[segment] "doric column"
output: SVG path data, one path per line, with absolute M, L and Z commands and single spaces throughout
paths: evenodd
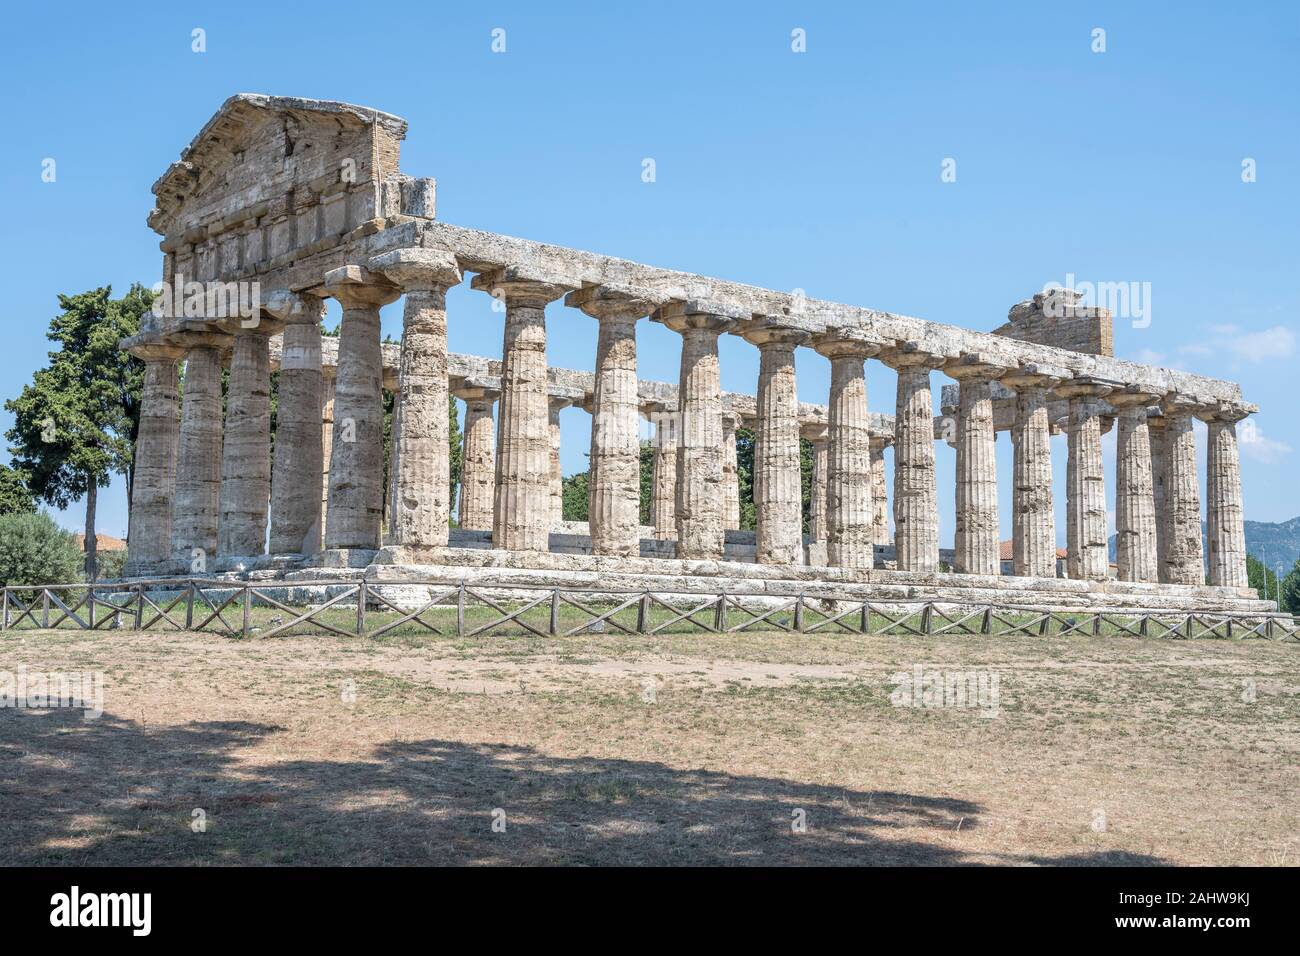
M 740 504 L 736 430 L 741 419 L 724 405 L 722 418 L 722 516 L 724 535 L 726 529 L 740 529 Z
M 803 552 L 800 444 L 795 368 L 795 348 L 807 340 L 807 333 L 760 320 L 743 332 L 744 337 L 760 349 L 760 365 L 757 395 L 758 423 L 754 454 L 754 474 L 756 517 L 756 559 L 758 563 L 778 565 L 802 563 Z
M 136 437 L 134 479 L 129 513 L 128 562 L 122 573 L 126 578 L 166 572 L 171 562 L 171 533 L 180 425 L 179 381 L 178 364 L 184 353 L 183 349 L 152 346 L 134 353 L 145 361 L 140 420 Z
M 1156 531 L 1156 557 L 1157 579 L 1162 583 L 1167 583 L 1166 563 L 1168 558 L 1165 518 L 1165 504 L 1167 481 L 1167 464 L 1166 421 L 1162 410 L 1158 406 L 1148 410 L 1148 427 L 1152 469 L 1153 502 Z
M 562 437 L 560 419 L 560 412 L 572 404 L 572 400 L 566 397 L 551 395 L 548 400 L 550 497 L 551 507 L 551 528 L 557 527 L 563 521 L 563 479 L 561 459 L 561 443 Z
M 937 572 L 939 543 L 935 471 L 933 402 L 930 387 L 930 372 L 946 362 L 945 356 L 920 350 L 914 343 L 906 343 L 881 353 L 881 360 L 896 370 L 898 379 L 895 421 L 894 466 L 894 512 L 896 559 L 899 570 Z
M 723 473 L 722 402 L 718 356 L 718 336 L 734 324 L 736 314 L 708 303 L 673 301 L 658 309 L 653 318 L 682 335 L 678 400 L 679 418 L 676 490 L 677 558 L 696 560 L 717 560 L 723 556 L 724 544 L 722 477 Z
M 809 519 L 809 529 L 808 534 L 809 544 L 824 551 L 828 543 L 827 505 L 828 501 L 828 471 L 829 441 L 825 427 L 818 426 L 810 430 L 806 426 L 802 431 L 811 444 L 812 454 L 812 468 L 810 486 Z
M 320 512 L 320 522 L 322 543 L 325 538 L 328 500 L 329 474 L 331 463 L 333 438 L 336 367 L 326 367 L 322 366 L 321 408 L 322 458 Z
M 875 516 L 871 460 L 871 443 L 864 361 L 880 352 L 880 343 L 863 336 L 858 330 L 844 329 L 820 334 L 813 339 L 813 347 L 831 361 L 831 379 L 828 408 L 827 527 L 827 560 L 831 566 L 870 568 L 874 565 Z
M 511 267 L 477 275 L 471 286 L 490 293 L 498 301 L 504 301 L 506 310 L 496 453 L 496 492 L 494 501 L 493 546 L 498 549 L 540 552 L 548 550 L 551 519 L 551 489 L 549 407 L 546 345 L 545 306 L 571 289 L 570 285 L 527 270 Z
M 465 386 L 456 392 L 466 403 L 459 512 L 459 527 L 469 530 L 491 531 L 493 522 L 493 505 L 495 490 L 495 466 L 493 406 L 498 396 L 497 392 L 487 388 Z
M 1048 390 L 1070 375 L 1069 370 L 1027 365 L 1010 372 L 1001 379 L 1002 383 L 1016 391 L 1016 417 L 1012 432 L 1014 457 L 1012 502 L 1013 534 L 1013 571 L 1016 576 L 1055 578 L 1057 574 L 1057 553 L 1051 451 L 1051 424 L 1048 403 Z
M 450 511 L 449 400 L 446 299 L 446 290 L 462 280 L 455 256 L 442 250 L 416 248 L 396 250 L 370 260 L 369 268 L 385 276 L 405 292 L 399 385 L 400 417 L 395 414 L 393 443 L 396 450 L 395 485 L 390 516 L 393 547 L 401 550 L 401 560 L 418 562 L 422 552 L 447 546 Z
M 212 335 L 190 349 L 185 365 L 185 378 L 171 535 L 171 549 L 177 569 L 187 572 L 192 568 L 207 568 L 208 562 L 216 556 L 220 508 L 223 417 L 222 396 L 222 348 L 229 345 L 226 337 Z
M 387 388 L 383 390 L 392 394 L 392 404 L 389 426 L 389 455 L 386 469 L 387 481 L 384 503 L 384 524 L 386 535 L 383 540 L 386 545 L 396 544 L 395 516 L 397 508 L 399 462 L 401 451 L 401 433 L 404 402 L 401 387 Z
M 1116 559 L 1118 579 L 1122 581 L 1156 583 L 1159 579 L 1151 447 L 1147 408 L 1160 397 L 1132 387 L 1110 393 L 1106 401 L 1118 411 L 1116 459 Z
M 1098 399 L 1111 390 L 1106 385 L 1084 379 L 1074 379 L 1057 386 L 1056 394 L 1069 400 L 1067 487 L 1067 567 L 1070 578 L 1084 580 L 1105 580 L 1108 574 L 1107 510 L 1101 442 L 1101 423 Z
M 993 417 L 993 381 L 1008 371 L 1005 367 L 988 362 L 978 355 L 970 354 L 944 366 L 946 373 L 960 383 L 960 402 L 956 431 L 955 570 L 959 573 L 998 575 L 1000 571 L 1000 526 L 998 508 L 996 454 L 996 436 Z
M 650 523 L 654 528 L 654 538 L 661 540 L 675 540 L 677 536 L 675 510 L 678 445 L 676 408 L 658 404 L 651 407 L 650 415 L 655 427 L 655 438 L 652 477 L 652 489 L 650 511 Z
M 1167 397 L 1164 404 L 1166 424 L 1166 479 L 1165 524 L 1167 552 L 1165 578 L 1170 584 L 1203 585 L 1205 580 L 1203 562 L 1201 512 L 1193 419 L 1201 406 L 1189 397 L 1176 394 Z
M 566 295 L 566 305 L 579 309 L 599 322 L 592 414 L 589 521 L 593 555 L 636 556 L 640 551 L 640 446 L 638 434 L 639 414 L 635 329 L 637 320 L 653 311 L 660 302 L 636 290 L 607 284 L 579 289 Z
M 1207 532 L 1209 583 L 1217 587 L 1249 588 L 1247 568 L 1239 453 L 1236 424 L 1254 410 L 1253 406 L 1224 403 L 1202 409 L 1201 416 L 1207 423 Z
M 881 436 L 873 435 L 871 439 L 870 453 L 871 457 L 871 478 L 873 515 L 872 526 L 872 544 L 880 546 L 888 546 L 892 541 L 889 524 L 889 513 L 888 490 L 884 452 L 893 442 L 893 436 Z
M 218 554 L 228 558 L 256 557 L 265 553 L 270 492 L 270 404 L 269 326 L 263 321 L 251 328 L 239 327 L 235 331 L 227 389 L 227 407 L 223 449 Z
M 383 371 L 379 308 L 399 297 L 402 290 L 379 275 L 359 265 L 348 265 L 325 274 L 325 293 L 337 299 L 343 308 L 335 387 L 335 419 L 332 446 L 325 549 L 377 550 L 380 544 L 383 503 Z
M 324 302 L 317 297 L 285 292 L 270 295 L 265 309 L 284 323 L 279 379 L 279 398 L 271 485 L 270 554 L 315 554 L 321 548 L 320 507 L 313 494 L 304 494 L 304 490 L 313 488 L 324 469 L 323 447 L 320 410 L 322 402 L 321 343 L 320 324 L 325 312 Z

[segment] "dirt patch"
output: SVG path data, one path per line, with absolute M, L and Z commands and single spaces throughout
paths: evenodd
M 1178 642 L 1109 638 L 922 638 L 773 634 L 380 640 L 312 637 L 240 641 L 205 636 L 119 633 L 28 633 L 0 637 L 0 670 L 103 672 L 105 711 L 96 721 L 74 710 L 0 709 L 0 863 L 279 863 L 390 864 L 471 863 L 1277 864 L 1298 858 L 1293 795 L 1300 781 L 1300 646 L 1261 642 Z

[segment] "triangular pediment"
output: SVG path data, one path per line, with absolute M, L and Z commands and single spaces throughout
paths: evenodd
M 205 233 L 214 236 L 246 221 L 291 216 L 332 196 L 362 192 L 377 196 L 378 184 L 398 171 L 399 144 L 407 128 L 404 120 L 375 110 L 340 102 L 239 93 L 227 100 L 153 187 L 157 205 L 149 217 L 150 226 L 171 240 L 197 244 Z M 356 216 L 343 217 L 351 225 Z

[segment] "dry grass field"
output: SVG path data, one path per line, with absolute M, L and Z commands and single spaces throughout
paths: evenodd
M 77 710 L 0 709 L 0 863 L 7 864 L 1136 864 L 1293 864 L 1300 860 L 1300 647 L 1291 642 L 1101 638 L 878 637 L 779 634 L 351 639 L 331 636 L 235 640 L 206 634 L 29 632 L 0 634 L 0 671 L 104 672 L 104 714 L 88 720 Z M 997 677 L 996 708 L 895 706 L 893 675 L 919 666 L 932 673 Z

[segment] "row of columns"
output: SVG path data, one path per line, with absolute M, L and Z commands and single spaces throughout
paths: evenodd
M 1106 499 L 1101 460 L 1101 398 L 1119 414 L 1116 514 L 1122 580 L 1202 583 L 1200 513 L 1192 419 L 1199 414 L 1210 425 L 1209 548 L 1211 584 L 1246 586 L 1235 424 L 1244 411 L 1120 388 L 1045 366 L 1004 367 L 979 355 L 944 356 L 907 342 L 881 342 L 854 328 L 810 335 L 773 319 L 756 319 L 712 302 L 673 300 L 611 283 L 578 289 L 543 273 L 507 268 L 478 274 L 472 283 L 506 306 L 500 393 L 466 391 L 465 474 L 459 516 L 462 527 L 491 527 L 496 548 L 544 552 L 559 512 L 558 403 L 548 393 L 544 307 L 560 297 L 599 322 L 592 414 L 589 508 L 593 554 L 631 557 L 639 552 L 639 459 L 635 324 L 647 315 L 682 335 L 677 431 L 656 447 L 651 520 L 657 537 L 675 539 L 680 559 L 721 559 L 725 528 L 739 526 L 734 419 L 723 407 L 718 358 L 719 335 L 736 330 L 760 350 L 753 482 L 758 562 L 795 565 L 803 560 L 800 445 L 794 349 L 808 343 L 832 363 L 826 435 L 815 447 L 813 541 L 825 540 L 828 564 L 869 569 L 887 526 L 883 452 L 868 432 L 865 360 L 876 358 L 897 371 L 893 508 L 897 567 L 929 573 L 938 569 L 938 521 L 931 372 L 941 368 L 962 386 L 955 431 L 957 453 L 955 571 L 995 576 L 1000 568 L 993 382 L 1015 390 L 1013 520 L 1015 574 L 1054 576 L 1055 544 L 1048 396 L 1068 400 L 1067 536 L 1069 576 L 1100 581 L 1107 575 Z M 381 306 L 405 293 L 399 415 L 392 465 L 391 546 L 410 560 L 447 544 L 449 510 L 446 289 L 462 280 L 454 255 L 437 250 L 403 249 L 327 273 L 323 289 L 343 306 L 337 372 L 327 381 L 320 366 L 321 299 L 287 292 L 271 297 L 264 309 L 285 332 L 275 463 L 269 458 L 269 322 L 198 342 L 189 350 L 184 407 L 177 416 L 177 350 L 146 355 L 146 390 L 132 518 L 132 561 L 142 568 L 160 554 L 261 555 L 269 516 L 271 554 L 378 549 L 383 510 Z M 231 352 L 224 436 L 220 408 L 221 354 Z M 327 473 L 325 518 L 313 495 L 301 493 Z M 1155 439 L 1148 407 L 1163 401 L 1163 436 Z M 175 469 L 175 507 L 165 488 Z

